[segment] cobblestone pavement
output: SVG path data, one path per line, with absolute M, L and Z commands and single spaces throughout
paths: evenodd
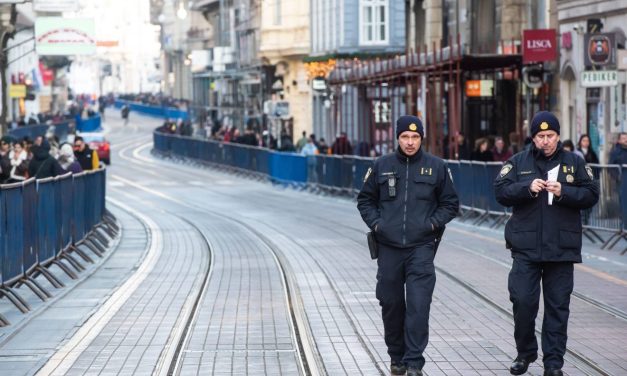
M 380 309 L 374 295 L 376 264 L 369 258 L 365 242 L 365 229 L 353 200 L 315 195 L 204 168 L 151 157 L 149 132 L 158 122 L 135 115 L 138 127 L 123 130 L 117 121 L 109 119 L 114 156 L 108 175 L 110 203 L 125 231 L 115 251 L 91 276 L 53 303 L 42 306 L 37 316 L 23 318 L 19 328 L 0 328 L 0 364 L 2 375 L 51 374 L 86 375 L 139 375 L 177 373 L 184 375 L 246 375 L 343 374 L 376 375 L 389 374 L 389 362 L 383 338 Z M 505 375 L 515 351 L 506 280 L 511 260 L 500 231 L 478 228 L 458 221 L 450 225 L 436 258 L 438 276 L 431 313 L 431 334 L 425 369 L 427 375 Z M 567 375 L 627 374 L 627 299 L 627 259 L 585 243 L 585 263 L 576 267 L 575 295 L 572 300 L 567 360 L 564 369 Z M 529 375 L 542 375 L 541 361 L 530 366 Z M 50 336 L 41 331 L 52 327 Z

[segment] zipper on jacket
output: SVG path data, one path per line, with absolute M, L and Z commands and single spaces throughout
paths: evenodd
M 403 222 L 402 239 L 402 243 L 404 247 L 406 243 L 406 232 L 407 204 L 408 192 L 409 162 L 409 158 L 406 158 L 406 175 L 405 184 L 404 203 Z

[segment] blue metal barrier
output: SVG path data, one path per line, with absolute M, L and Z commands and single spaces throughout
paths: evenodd
M 61 209 L 58 212 L 60 225 L 58 228 L 58 242 L 56 246 L 57 254 L 72 244 L 72 223 L 74 207 L 73 180 L 71 172 L 67 174 L 57 177 L 57 187 L 55 199 L 59 204 Z
M 341 158 L 340 181 L 340 186 L 344 189 L 348 191 L 352 191 L 353 183 L 355 179 L 355 173 L 354 164 L 355 166 L 354 158 L 345 156 Z
M 270 165 L 270 177 L 274 180 L 281 182 L 290 182 L 307 183 L 307 171 L 306 158 L 296 154 L 288 153 L 272 152 L 269 159 Z
M 627 230 L 627 173 L 627 165 L 622 165 L 621 170 L 622 174 L 620 194 L 621 204 L 622 210 L 623 226 L 623 230 Z
M 67 141 L 67 137 L 70 132 L 70 121 L 48 125 L 30 125 L 17 128 L 13 129 L 8 132 L 11 137 L 17 140 L 21 140 L 27 137 L 32 140 L 40 136 L 44 138 L 49 129 L 54 131 L 55 136 L 57 136 L 61 142 Z
M 101 119 L 100 115 L 96 115 L 86 119 L 81 119 L 77 121 L 76 126 L 76 130 L 82 132 L 93 132 L 97 131 L 101 129 Z
M 6 220 L 5 225 L 5 246 L 3 254 L 0 256 L 2 260 L 2 280 L 3 284 L 11 284 L 22 277 L 24 273 L 24 264 L 30 265 L 36 263 L 36 255 L 31 249 L 25 252 L 24 241 L 24 199 L 22 193 L 22 183 L 17 183 L 8 185 L 2 187 Z
M 488 180 L 485 162 L 471 161 L 472 177 L 472 187 L 473 207 L 483 212 L 487 212 L 488 204 L 487 196 L 489 193 L 493 184 L 493 180 Z
M 356 191 L 361 190 L 365 176 L 369 168 L 373 167 L 374 163 L 374 160 L 370 158 L 364 158 L 356 157 L 354 162 L 355 166 L 355 170 L 352 188 Z
M 451 177 L 453 181 L 453 184 L 458 195 L 459 195 L 462 188 L 462 184 L 460 166 L 460 162 L 456 160 L 448 160 L 444 161 L 446 162 L 448 168 L 451 173 Z
M 24 283 L 38 296 L 43 300 L 52 296 L 31 277 L 36 273 L 42 273 L 56 288 L 64 285 L 44 268 L 54 262 L 72 277 L 72 272 L 56 260 L 62 258 L 68 259 L 78 270 L 82 269 L 79 263 L 63 252 L 71 246 L 84 239 L 85 235 L 103 221 L 105 210 L 106 178 L 105 169 L 73 175 L 69 173 L 65 175 L 36 181 L 34 178 L 15 184 L 0 185 L 0 281 L 3 292 L 20 311 L 26 312 L 30 309 L 28 303 L 16 292 L 10 289 L 18 283 Z M 8 323 L 3 318 L 3 325 Z M 82 257 L 89 258 L 81 253 Z
M 114 103 L 115 108 L 121 108 L 124 104 L 128 104 L 130 108 L 131 112 L 137 112 L 146 115 L 163 118 L 166 118 L 174 120 L 183 119 L 181 120 L 186 120 L 190 119 L 190 115 L 189 111 L 187 111 L 175 108 L 158 106 L 148 105 L 140 103 L 123 100 L 116 100 Z
M 58 249 L 57 228 L 61 228 L 56 214 L 61 211 L 60 202 L 56 200 L 56 193 L 57 183 L 53 177 L 37 181 L 36 188 L 36 195 L 34 203 L 36 203 L 36 215 L 37 221 L 33 221 L 37 226 L 38 240 L 36 246 L 38 258 L 38 263 L 47 263 L 56 257 Z
M 486 162 L 486 179 L 489 181 L 487 195 L 488 201 L 487 203 L 488 207 L 488 211 L 492 214 L 504 214 L 506 209 L 496 201 L 496 197 L 493 183 L 496 178 L 499 174 L 501 169 L 502 169 L 503 163 L 499 162 Z
M 327 189 L 345 191 L 360 191 L 367 169 L 373 165 L 374 159 L 349 156 L 320 155 L 310 158 L 290 153 L 283 153 L 270 150 L 231 143 L 225 143 L 166 134 L 155 131 L 154 136 L 155 149 L 165 153 L 170 153 L 245 170 L 262 173 L 276 181 L 306 183 Z M 455 161 L 450 160 L 446 162 L 450 170 L 454 185 L 460 200 L 461 208 L 465 210 L 463 218 L 474 218 L 477 224 L 493 218 L 492 226 L 499 225 L 507 219 L 510 212 L 496 201 L 493 183 L 503 165 L 499 162 Z M 588 211 L 581 211 L 585 228 L 608 231 L 614 234 L 610 240 L 604 240 L 605 244 L 616 239 L 617 234 L 621 235 L 626 227 L 627 203 L 627 180 L 624 174 L 615 166 L 593 166 L 595 179 L 599 180 L 602 198 L 596 206 Z M 621 190 L 620 198 L 612 193 Z M 623 166 L 624 173 L 627 166 Z
M 459 181 L 458 186 L 459 188 L 457 192 L 459 199 L 461 208 L 465 210 L 473 210 L 475 209 L 473 197 L 474 197 L 473 178 L 473 174 L 472 163 L 469 161 L 463 160 L 459 162 Z
M 86 203 L 85 196 L 85 179 L 84 181 L 85 172 L 73 175 L 73 193 L 74 203 L 73 212 L 72 241 L 75 243 L 83 239 L 86 234 L 85 207 Z

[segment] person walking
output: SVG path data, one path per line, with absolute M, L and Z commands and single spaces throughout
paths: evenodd
M 450 174 L 443 160 L 428 153 L 421 146 L 424 135 L 424 129 L 420 118 L 404 115 L 396 121 L 396 134 L 399 146 L 396 152 L 379 157 L 365 175 L 363 187 L 358 196 L 358 209 L 366 225 L 374 232 L 379 250 L 376 295 L 381 307 L 385 341 L 391 361 L 391 374 L 415 376 L 421 375 L 425 362 L 423 354 L 428 342 L 429 328 L 429 311 L 436 279 L 434 264 L 435 254 L 446 224 L 458 214 L 459 203 Z
M 563 150 L 560 140 L 560 125 L 558 120 L 551 112 L 541 111 L 534 116 L 531 123 L 532 144 L 530 148 L 515 155 L 505 163 L 494 183 L 496 199 L 502 206 L 514 208 L 505 228 L 506 247 L 511 250 L 513 261 L 509 275 L 508 286 L 510 299 L 513 304 L 514 332 L 517 354 L 510 367 L 510 374 L 521 375 L 527 372 L 528 366 L 537 359 L 538 346 L 535 331 L 535 322 L 538 311 L 541 289 L 544 300 L 544 316 L 541 335 L 545 376 L 561 376 L 566 347 L 570 297 L 573 290 L 573 263 L 581 263 L 582 229 L 581 211 L 593 207 L 599 199 L 599 188 L 591 170 L 583 159 L 573 153 Z

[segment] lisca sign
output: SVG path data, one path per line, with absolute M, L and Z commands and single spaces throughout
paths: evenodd
M 523 64 L 535 63 L 547 61 L 553 61 L 557 58 L 556 46 L 557 42 L 555 29 L 536 29 L 532 30 L 523 30 Z

